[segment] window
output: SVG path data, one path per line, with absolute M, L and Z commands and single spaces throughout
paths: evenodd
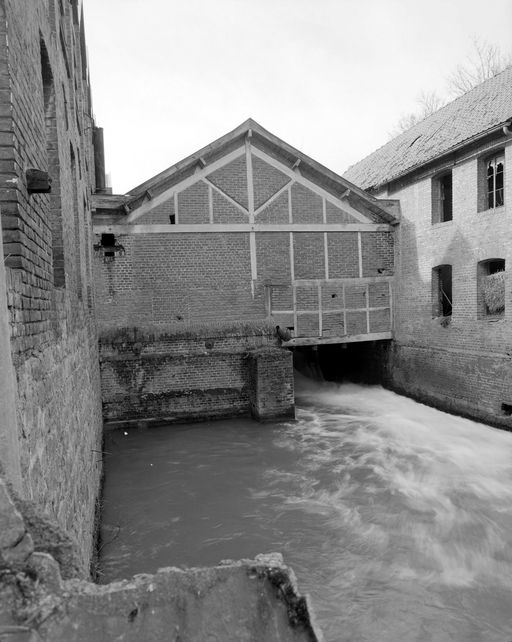
M 495 258 L 479 262 L 477 268 L 477 285 L 478 289 L 477 294 L 478 318 L 499 317 L 503 315 L 505 310 L 505 260 L 500 258 Z
M 52 250 L 53 282 L 56 287 L 62 287 L 66 285 L 66 278 L 64 258 L 64 245 L 61 194 L 60 189 L 60 161 L 58 152 L 59 148 L 56 103 L 54 80 L 46 46 L 42 38 L 40 42 L 41 80 L 43 102 L 42 106 L 44 118 L 44 134 L 45 138 L 48 172 L 53 181 L 49 199 L 49 220 L 52 236 Z
M 501 152 L 487 159 L 486 164 L 487 199 L 487 208 L 489 209 L 502 206 L 504 205 L 504 156 L 503 152 Z
M 451 221 L 453 217 L 453 200 L 452 177 L 452 172 L 449 172 L 433 179 L 432 184 L 432 224 L 442 222 Z
M 448 317 L 452 315 L 452 265 L 440 265 L 432 269 L 432 313 L 433 317 Z

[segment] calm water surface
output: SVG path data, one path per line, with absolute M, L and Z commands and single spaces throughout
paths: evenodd
M 212 565 L 223 559 L 249 558 L 261 552 L 280 551 L 295 571 L 302 592 L 310 593 L 327 641 L 407 642 L 411 641 L 510 642 L 512 638 L 512 434 L 436 411 L 377 387 L 323 384 L 300 378 L 297 383 L 297 423 L 258 424 L 246 419 L 120 432 L 108 436 L 107 448 L 102 561 L 105 582 L 165 566 Z

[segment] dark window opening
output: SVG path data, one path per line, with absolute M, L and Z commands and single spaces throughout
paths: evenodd
M 63 233 L 61 196 L 60 191 L 60 160 L 58 152 L 59 147 L 56 108 L 56 101 L 53 75 L 46 46 L 41 37 L 40 44 L 41 77 L 43 105 L 44 131 L 46 151 L 47 169 L 49 176 L 52 180 L 52 187 L 49 198 L 48 213 L 48 222 L 50 226 L 52 237 L 52 254 L 53 284 L 57 287 L 62 287 L 66 285 L 65 261 L 65 253 Z
M 446 222 L 453 220 L 453 194 L 452 173 L 450 172 L 438 177 L 434 178 L 432 184 L 432 223 Z
M 492 157 L 487 160 L 487 169 L 486 173 L 487 183 L 487 205 L 488 209 L 504 206 L 504 154 L 500 153 Z
M 505 403 L 505 402 L 501 404 L 501 409 L 504 415 L 511 416 L 512 416 L 512 403 Z
M 170 221 L 170 224 L 174 225 L 175 223 L 176 225 L 176 218 L 175 214 L 171 214 L 169 217 Z
M 433 317 L 448 317 L 452 315 L 452 265 L 441 265 L 432 269 L 432 291 Z
M 101 236 L 101 246 L 105 248 L 115 247 L 115 235 L 111 233 L 102 233 Z
M 444 175 L 440 180 L 441 204 L 441 221 L 448 221 L 452 220 L 453 212 L 453 201 L 452 178 L 452 173 Z

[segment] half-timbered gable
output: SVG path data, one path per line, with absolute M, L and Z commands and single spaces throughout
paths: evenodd
M 289 329 L 293 343 L 358 340 L 390 337 L 393 266 L 393 227 L 397 221 L 395 201 L 378 201 L 249 120 L 226 136 L 120 197 L 100 197 L 96 202 L 95 229 L 98 253 L 97 268 L 98 301 L 102 301 L 101 324 L 183 324 L 272 318 L 276 325 Z M 104 253 L 109 244 L 123 248 Z

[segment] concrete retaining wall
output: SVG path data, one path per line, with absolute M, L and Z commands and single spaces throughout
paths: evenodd
M 0 477 L 0 571 L 2 578 L 0 585 L 0 638 L 5 641 L 26 640 L 33 642 L 109 642 L 114 639 L 129 642 L 177 641 L 246 640 L 250 642 L 322 642 L 322 635 L 314 621 L 308 599 L 299 594 L 293 572 L 285 566 L 279 554 L 257 556 L 255 560 L 231 561 L 212 568 L 181 569 L 173 568 L 161 569 L 154 575 L 139 575 L 131 579 L 105 586 L 99 586 L 78 579 L 62 581 L 61 567 L 51 554 L 36 551 L 33 533 L 16 506 L 6 485 Z

